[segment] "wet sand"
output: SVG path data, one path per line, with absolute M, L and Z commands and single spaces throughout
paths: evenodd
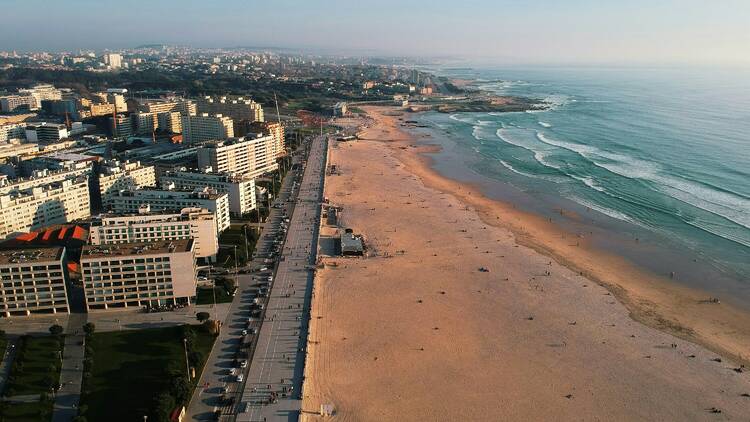
M 441 177 L 430 169 L 425 147 L 397 128 L 396 118 L 381 114 L 382 108 L 367 109 L 376 122 L 363 132 L 364 141 L 332 144 L 330 160 L 342 173 L 327 177 L 326 192 L 332 203 L 343 207 L 343 225 L 365 235 L 369 249 L 366 259 L 325 257 L 326 266 L 316 276 L 303 409 L 315 413 L 324 402 L 335 405 L 335 420 L 550 420 L 744 420 L 750 406 L 750 371 L 736 372 L 739 363 L 720 356 L 695 342 L 732 357 L 750 351 L 750 324 L 747 315 L 728 306 L 699 303 L 706 296 L 643 273 L 619 258 L 587 249 L 586 240 L 567 234 L 540 218 L 517 211 L 511 205 L 485 199 L 476 190 Z M 308 421 L 317 418 L 306 412 Z

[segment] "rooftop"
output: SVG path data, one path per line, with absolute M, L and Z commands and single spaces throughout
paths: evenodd
M 4 250 L 0 251 L 0 265 L 10 264 L 31 263 L 40 263 L 44 261 L 59 261 L 62 255 L 64 248 L 62 247 L 46 247 L 44 248 L 31 248 Z
M 87 245 L 83 247 L 81 258 L 82 261 L 93 258 L 120 256 L 147 255 L 187 252 L 191 251 L 193 247 L 193 239 L 183 240 L 163 241 L 149 242 L 127 243 L 112 245 Z

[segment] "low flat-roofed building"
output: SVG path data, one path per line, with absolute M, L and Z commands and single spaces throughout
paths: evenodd
M 28 142 L 35 143 L 54 143 L 59 141 L 68 137 L 69 133 L 66 125 L 62 124 L 45 122 L 33 123 L 27 124 L 25 131 L 25 135 Z
M 2 291 L 0 295 L 0 312 L 6 317 L 28 315 L 34 313 L 69 313 L 66 286 L 65 253 L 65 247 L 46 247 L 44 248 L 35 248 L 0 250 L 0 281 L 2 285 Z
M 341 233 L 340 240 L 341 252 L 343 256 L 360 256 L 364 254 L 364 248 L 361 236 L 356 236 L 352 233 L 347 232 Z
M 186 208 L 177 213 L 168 213 L 164 212 L 131 214 L 123 215 L 105 214 L 91 222 L 89 237 L 91 245 L 103 245 L 140 242 L 194 239 L 195 257 L 210 260 L 214 260 L 218 252 L 218 236 L 216 230 L 215 215 L 206 209 L 196 208 Z
M 90 245 L 84 247 L 81 256 L 82 279 L 87 309 L 89 311 L 114 308 L 167 306 L 181 304 L 189 304 L 196 293 L 196 271 L 194 255 L 194 241 L 184 240 L 94 246 Z

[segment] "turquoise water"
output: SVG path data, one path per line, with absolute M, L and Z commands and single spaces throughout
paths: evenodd
M 439 69 L 436 73 L 479 80 L 478 87 L 500 94 L 534 97 L 548 109 L 518 113 L 429 113 L 422 118 L 442 134 L 440 141 L 446 148 L 444 158 L 453 164 L 436 162 L 439 171 L 459 173 L 464 165 L 485 188 L 503 199 L 514 198 L 534 211 L 553 213 L 557 206 L 594 216 L 588 222 L 597 228 L 601 245 L 616 250 L 637 263 L 663 274 L 676 271 L 682 281 L 750 304 L 750 138 L 750 70 L 545 68 L 541 69 L 464 69 L 459 70 Z M 507 188 L 493 189 L 493 181 Z

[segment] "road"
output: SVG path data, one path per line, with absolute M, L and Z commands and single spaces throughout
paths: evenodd
M 317 248 L 319 226 L 328 141 L 325 137 L 316 137 L 311 144 L 304 175 L 300 186 L 294 213 L 292 217 L 282 254 L 283 259 L 278 266 L 275 279 L 271 290 L 264 321 L 252 359 L 235 421 L 283 421 L 298 420 L 301 407 L 301 392 L 307 342 L 309 311 Z
M 229 305 L 221 332 L 209 357 L 187 412 L 188 420 L 216 420 L 218 410 L 221 414 L 221 420 L 231 420 L 241 398 L 243 390 L 243 382 L 238 382 L 237 375 L 241 373 L 246 376 L 249 365 L 241 368 L 241 361 L 249 361 L 257 344 L 257 337 L 250 333 L 246 336 L 242 335 L 243 330 L 260 330 L 265 311 L 258 309 L 261 303 L 265 309 L 267 298 L 259 294 L 261 283 L 269 283 L 267 278 L 274 273 L 274 263 L 268 263 L 270 254 L 279 249 L 284 237 L 282 226 L 284 220 L 295 211 L 295 185 L 301 178 L 301 170 L 292 170 L 285 177 L 278 196 L 266 222 L 256 247 L 256 255 L 248 267 L 255 271 L 250 274 L 239 274 L 237 294 Z M 251 318 L 251 309 L 255 310 L 256 316 Z M 298 155 L 295 159 L 298 164 L 301 159 Z M 269 269 L 260 272 L 265 266 Z
M 53 410 L 52 422 L 71 422 L 78 412 L 77 407 L 80 399 L 85 349 L 83 326 L 86 322 L 86 314 L 71 314 L 68 323 L 68 334 L 65 338 L 65 344 L 62 355 L 62 363 L 59 382 L 61 386 L 56 395 Z

